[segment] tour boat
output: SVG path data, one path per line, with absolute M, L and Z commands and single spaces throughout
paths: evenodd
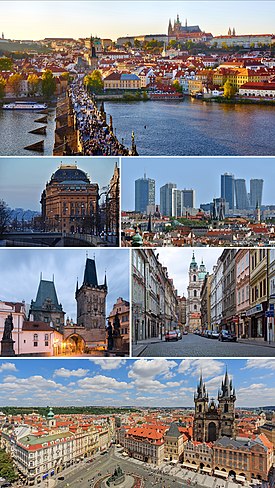
M 152 100 L 182 100 L 184 97 L 182 93 L 174 92 L 152 92 L 154 93 L 150 93 L 149 98 Z
M 47 108 L 47 104 L 45 103 L 40 103 L 28 101 L 17 101 L 6 104 L 3 105 L 3 109 L 8 110 L 42 110 Z

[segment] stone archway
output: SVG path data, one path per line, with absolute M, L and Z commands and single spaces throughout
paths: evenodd
M 85 342 L 83 338 L 79 335 L 74 333 L 69 336 L 66 340 L 66 354 L 83 354 L 85 349 Z
M 217 428 L 215 423 L 214 422 L 210 422 L 208 426 L 208 442 L 212 442 L 217 440 Z

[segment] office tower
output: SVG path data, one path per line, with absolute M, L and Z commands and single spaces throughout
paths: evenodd
M 176 189 L 177 185 L 173 183 L 168 183 L 166 184 L 160 188 L 160 211 L 162 215 L 167 216 L 172 216 L 172 189 Z
M 262 203 L 263 183 L 265 181 L 262 179 L 250 179 L 250 207 L 254 209 L 256 208 L 257 204 L 261 207 Z
M 135 211 L 143 213 L 147 211 L 146 210 L 148 205 L 155 205 L 155 180 L 148 178 L 146 178 L 146 174 L 144 174 L 144 177 L 139 179 L 135 181 Z
M 183 190 L 182 191 L 182 197 L 183 207 L 192 208 L 196 207 L 195 206 L 195 190 L 191 189 L 185 189 Z
M 174 188 L 172 188 L 172 196 L 171 194 L 172 200 L 172 216 L 175 217 L 181 217 L 182 215 L 182 191 L 178 189 Z
M 229 209 L 232 210 L 234 209 L 234 175 L 229 173 L 224 173 L 226 174 L 221 175 L 221 198 L 224 198 L 229 205 Z
M 236 205 L 236 209 L 239 209 L 244 210 L 249 209 L 249 204 L 247 192 L 245 179 L 235 179 L 235 187 Z

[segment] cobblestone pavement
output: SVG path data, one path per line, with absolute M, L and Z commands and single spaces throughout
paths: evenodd
M 275 350 L 274 348 L 262 345 L 246 344 L 242 342 L 222 342 L 213 339 L 209 339 L 193 334 L 188 334 L 187 336 L 183 336 L 182 340 L 175 342 L 166 342 L 164 341 L 153 344 L 148 344 L 146 348 L 141 352 L 140 356 L 147 357 L 161 356 L 164 357 L 231 357 L 275 357 Z

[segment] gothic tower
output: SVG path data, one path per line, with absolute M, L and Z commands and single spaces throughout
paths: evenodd
M 205 429 L 205 415 L 208 410 L 208 394 L 204 383 L 201 375 L 199 383 L 197 387 L 197 391 L 194 396 L 195 408 L 195 413 L 194 420 L 193 429 L 194 435 L 193 433 L 194 440 L 200 442 L 204 442 L 206 434 Z
M 64 324 L 64 320 L 65 312 L 63 311 L 62 304 L 58 302 L 58 299 L 54 282 L 54 277 L 52 281 L 44 280 L 42 278 L 42 274 L 41 272 L 39 285 L 35 301 L 31 299 L 31 303 L 29 313 L 29 320 L 36 322 L 45 322 L 52 325 L 56 330 L 62 331 Z
M 219 437 L 225 436 L 230 437 L 235 437 L 236 433 L 235 412 L 235 403 L 236 399 L 235 390 L 232 385 L 232 380 L 229 379 L 227 371 L 226 371 L 224 379 L 222 382 L 221 388 L 218 394 L 219 407 L 220 415 L 220 428 Z
M 87 258 L 86 263 L 82 287 L 78 288 L 78 283 L 77 283 L 75 296 L 77 303 L 77 325 L 87 328 L 85 330 L 101 329 L 105 330 L 106 324 L 106 298 L 108 290 L 107 286 L 106 275 L 105 276 L 104 284 L 100 285 L 99 286 L 97 277 L 96 264 L 94 259 Z

